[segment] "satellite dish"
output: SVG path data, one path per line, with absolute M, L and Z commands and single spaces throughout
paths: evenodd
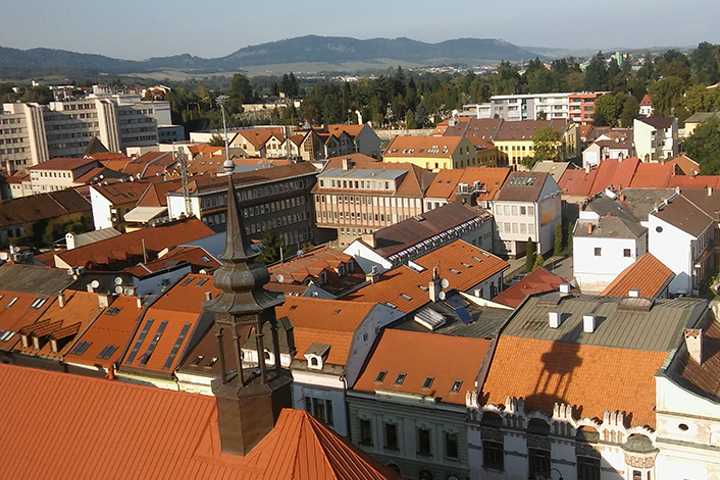
M 449 281 L 447 279 L 443 279 L 442 278 L 441 283 L 442 288 L 448 288 L 449 286 Z
M 99 281 L 98 280 L 94 280 L 91 282 L 91 286 L 94 288 L 98 288 L 100 285 Z
M 124 293 L 123 292 L 123 287 L 121 285 L 117 285 L 115 288 L 115 293 L 120 294 Z
M 298 250 L 296 253 L 297 256 L 302 256 L 304 254 L 303 250 Z
M 439 299 L 443 301 L 446 299 L 446 293 L 442 291 L 440 291 L 438 297 L 439 295 Z
M 123 283 L 123 279 L 119 276 L 114 279 L 115 286 L 116 285 L 121 285 Z
M 284 280 L 284 276 L 282 274 L 278 274 L 276 277 L 276 281 L 279 283 L 282 283 Z

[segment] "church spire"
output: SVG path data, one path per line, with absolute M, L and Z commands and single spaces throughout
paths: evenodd
M 223 254 L 219 257 L 223 264 L 213 275 L 213 285 L 222 291 L 217 297 L 203 303 L 204 311 L 214 314 L 221 370 L 221 378 L 213 380 L 212 387 L 218 408 L 218 422 L 222 452 L 244 456 L 271 430 L 282 408 L 292 408 L 291 377 L 281 366 L 275 307 L 285 302 L 283 295 L 269 292 L 262 287 L 269 281 L 268 269 L 256 260 L 260 254 L 252 249 L 247 239 L 244 223 L 239 207 L 232 176 L 233 165 L 230 160 L 223 166 L 228 178 L 227 222 L 226 245 Z M 269 373 L 266 365 L 263 326 L 269 322 L 272 336 L 271 340 L 275 363 L 274 369 Z M 256 346 L 245 348 L 256 350 L 257 366 L 243 368 L 243 364 L 253 363 L 254 359 L 243 359 L 243 343 L 251 330 L 255 331 Z M 225 352 L 226 342 L 222 341 L 225 334 L 230 336 L 231 352 Z

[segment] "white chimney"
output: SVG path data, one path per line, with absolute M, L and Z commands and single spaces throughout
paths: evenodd
M 710 185 L 707 189 L 707 192 L 708 196 L 712 196 L 713 192 L 713 189 Z
M 571 293 L 571 285 L 568 283 L 561 283 L 559 286 L 560 293 L 566 295 Z
M 562 314 L 559 312 L 555 312 L 551 311 L 550 313 L 549 311 L 549 327 L 552 328 L 559 328 L 562 322 Z
M 212 299 L 212 293 L 211 291 L 207 291 L 206 293 L 205 291 L 205 300 L 208 301 Z
M 377 271 L 377 267 L 376 266 L 372 266 L 371 272 L 367 274 L 366 275 L 366 281 L 372 283 L 370 284 L 374 284 L 380 279 L 380 275 Z
M 433 272 L 433 276 L 429 283 L 429 297 L 432 302 L 436 302 L 439 300 L 442 289 L 441 284 L 441 279 L 440 279 L 437 271 L 437 267 L 434 267 Z
M 703 334 L 702 329 L 685 329 L 684 334 L 686 347 L 691 358 L 699 364 L 702 364 L 703 358 Z
M 628 293 L 628 296 L 632 298 L 638 298 L 639 296 L 639 289 L 630 289 Z
M 58 296 L 58 302 L 59 308 L 64 308 L 65 304 L 65 299 L 64 292 L 61 292 Z
M 595 330 L 597 325 L 596 324 L 597 317 L 594 315 L 584 315 L 583 318 L 583 331 L 587 333 L 593 333 Z
M 106 293 L 99 293 L 98 296 L 99 308 L 107 308 L 110 304 L 111 302 L 110 295 Z
M 67 250 L 71 250 L 75 248 L 76 248 L 75 234 L 71 232 L 70 232 L 66 234 L 66 246 Z
M 137 297 L 136 299 L 137 307 L 138 309 L 142 309 L 143 305 L 142 304 L 142 299 L 141 297 Z
M 345 171 L 349 170 L 351 165 L 351 161 L 350 158 L 346 158 L 348 157 L 342 159 L 342 169 Z

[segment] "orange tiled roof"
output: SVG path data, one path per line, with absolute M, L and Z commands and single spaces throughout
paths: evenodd
M 407 266 L 402 266 L 382 274 L 379 281 L 343 298 L 343 300 L 392 304 L 400 311 L 409 313 L 430 302 L 429 293 L 422 288 L 426 288 L 432 278 L 433 268 L 437 266 L 439 276 L 449 281 L 448 290 L 466 291 L 488 278 L 508 268 L 509 264 L 501 259 L 461 240 L 457 240 L 412 261 L 425 269 L 419 272 Z
M 19 341 L 19 337 L 17 333 L 23 326 L 34 324 L 44 313 L 52 303 L 52 298 L 40 295 L 12 291 L 0 290 L 0 333 L 0 349 L 10 350 L 14 344 Z M 44 298 L 48 300 L 39 308 L 31 308 L 31 306 L 38 298 Z M 8 332 L 15 332 L 11 336 Z M 7 332 L 7 339 L 5 336 Z
M 642 162 L 636 156 L 619 161 L 616 159 L 607 159 L 602 162 L 597 170 L 596 177 L 590 192 L 590 195 L 603 191 L 610 186 L 612 186 L 617 189 L 627 187 L 630 185 L 638 165 Z
M 666 162 L 666 164 L 671 164 L 676 165 L 683 174 L 689 176 L 694 176 L 700 174 L 700 165 L 685 154 L 680 154 L 679 156 L 671 160 Z
M 471 188 L 477 180 L 481 183 L 481 192 L 478 192 L 477 201 L 489 201 L 494 199 L 496 194 L 503 186 L 508 176 L 510 175 L 511 169 L 504 167 L 469 167 L 462 170 L 463 174 L 458 183 L 467 183 Z M 456 191 L 453 191 L 449 199 L 451 202 L 456 200 Z
M 418 197 L 422 197 L 427 188 L 431 185 L 436 174 L 411 163 L 391 163 L 379 162 L 374 159 L 371 161 L 364 161 L 364 159 L 360 159 L 351 166 L 354 169 L 403 170 L 409 172 L 402 180 L 396 192 L 396 196 Z M 341 160 L 349 156 L 342 156 L 340 157 L 335 157 L 325 166 L 324 172 L 331 168 L 342 168 Z M 321 188 L 317 183 L 311 191 L 315 192 Z
M 86 292 L 65 290 L 65 305 L 61 308 L 58 301 L 53 299 L 51 304 L 35 324 L 25 326 L 26 333 L 35 332 L 36 335 L 45 337 L 60 330 L 80 323 L 82 327 L 74 332 L 76 333 L 90 324 L 101 311 L 97 294 Z M 69 342 L 59 352 L 52 352 L 51 344 L 47 340 L 38 351 L 31 346 L 24 348 L 20 342 L 15 345 L 14 350 L 29 355 L 37 355 L 47 357 L 60 357 L 72 346 L 73 342 Z M 39 326 L 43 323 L 47 321 L 47 326 Z
M 82 341 L 90 344 L 85 349 L 81 348 L 77 350 L 73 347 L 64 356 L 63 360 L 67 363 L 90 365 L 101 365 L 106 368 L 120 360 L 120 356 L 131 337 L 137 325 L 139 318 L 143 312 L 143 308 L 137 308 L 137 297 L 119 296 L 113 302 L 82 335 L 78 337 L 74 345 L 78 346 Z M 101 353 L 106 354 L 100 357 Z
M 325 169 L 334 168 L 342 168 L 342 163 L 344 159 L 350 159 L 354 164 L 358 164 L 367 163 L 376 164 L 380 163 L 381 160 L 358 153 L 354 153 L 352 154 L 339 156 L 328 158 Z M 360 167 L 363 168 L 374 168 L 371 166 L 367 167 Z
M 442 169 L 437 174 L 426 192 L 426 197 L 435 198 L 443 198 L 448 199 L 455 194 L 457 186 L 465 172 L 463 169 Z
M 141 180 L 124 182 L 117 182 L 104 185 L 93 185 L 92 188 L 102 195 L 114 205 L 118 205 L 128 203 L 136 203 L 147 190 L 151 183 L 162 181 L 161 177 Z
M 155 183 L 151 183 L 146 192 L 141 197 L 136 206 L 167 206 L 167 202 L 166 193 L 177 190 L 182 187 L 182 179 L 176 179 Z
M 558 291 L 560 283 L 566 283 L 566 280 L 562 277 L 549 272 L 544 267 L 539 267 L 519 281 L 506 289 L 491 300 L 495 302 L 512 307 L 518 307 L 526 297 L 533 294 L 551 291 Z
M 606 410 L 624 411 L 629 426 L 646 425 L 655 429 L 655 374 L 665 361 L 669 353 L 616 348 L 505 336 L 500 336 L 488 374 L 479 396 L 488 404 L 504 405 L 507 397 L 524 398 L 526 411 L 542 411 L 551 416 L 556 402 L 572 405 L 576 416 L 602 419 Z
M 328 132 L 338 137 L 344 132 L 354 139 L 354 138 L 358 136 L 366 125 L 356 125 L 336 124 L 328 125 Z
M 639 163 L 629 186 L 631 188 L 666 188 L 674 174 L 675 168 L 674 164 L 650 163 Z
M 587 173 L 583 170 L 579 169 L 566 169 L 558 184 L 562 191 L 562 195 L 577 196 L 590 196 L 593 188 L 598 169 L 594 169 Z
M 222 265 L 201 247 L 197 246 L 178 246 L 168 251 L 166 254 L 154 261 L 137 265 L 123 270 L 126 272 L 139 277 L 144 277 L 151 273 L 154 273 L 173 266 L 180 262 L 186 261 L 190 263 L 193 273 L 199 273 L 200 269 L 210 272 L 220 267 Z
M 92 158 L 54 158 L 29 168 L 29 170 L 73 170 L 92 163 L 100 165 L 100 162 Z
M 296 358 L 304 360 L 304 355 L 313 343 L 332 345 L 328 354 L 327 363 L 344 366 L 348 361 L 354 333 L 358 327 L 374 307 L 374 303 L 364 302 L 350 302 L 339 300 L 328 300 L 300 297 L 286 297 L 285 302 L 282 306 L 276 307 L 276 316 L 280 318 L 286 315 L 294 327 L 294 333 L 297 352 Z
M 385 329 L 362 375 L 354 386 L 355 390 L 370 392 L 385 390 L 437 397 L 443 402 L 459 405 L 465 405 L 466 392 L 475 390 L 475 380 L 479 373 L 487 350 L 490 344 L 490 340 L 393 329 Z M 423 384 L 429 376 L 434 378 L 429 388 L 422 389 Z M 453 384 L 457 381 L 463 382 L 457 392 L 452 392 Z M 378 372 L 386 371 L 383 381 L 377 382 Z M 405 378 L 400 386 L 397 382 L 399 374 L 406 374 Z M 463 358 L 456 362 L 455 358 Z
M 422 137 L 406 135 L 407 136 L 398 136 L 393 139 L 383 154 L 386 157 L 428 158 L 430 157 L 447 159 L 452 156 L 464 137 L 445 136 L 441 137 Z
M 671 177 L 668 183 L 668 188 L 680 187 L 682 189 L 705 189 L 709 187 L 716 188 L 720 185 L 720 176 L 702 175 L 693 176 L 681 175 L 676 175 Z
M 605 289 L 601 294 L 602 296 L 623 297 L 628 296 L 629 289 L 639 289 L 639 297 L 650 298 L 654 298 L 666 287 L 675 276 L 672 270 L 671 270 L 650 253 L 646 253 L 642 257 L 622 271 Z
M 39 478 L 110 479 L 152 478 L 158 480 L 192 479 L 261 480 L 287 479 L 292 480 L 400 480 L 399 476 L 315 420 L 304 411 L 283 409 L 273 429 L 246 457 L 221 454 L 217 424 L 217 411 L 213 397 L 43 370 L 0 364 L 0 402 L 3 406 L 3 420 L 0 424 L 0 436 L 14 440 L 5 443 L 4 454 L 17 460 L 0 463 L 0 478 L 35 480 Z
M 122 263 L 133 257 L 142 257 L 144 251 L 152 257 L 165 248 L 211 236 L 215 233 L 200 220 L 196 218 L 191 218 L 186 220 L 167 224 L 160 224 L 154 227 L 145 228 L 91 244 L 55 254 L 65 264 L 72 266 L 83 266 L 94 265 L 98 267 L 108 265 L 118 261 Z

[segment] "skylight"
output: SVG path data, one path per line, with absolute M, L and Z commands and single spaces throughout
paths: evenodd
M 377 375 L 375 381 L 375 382 L 382 383 L 384 380 L 388 372 L 386 371 L 379 371 Z
M 403 373 L 399 373 L 394 383 L 396 385 L 403 385 L 404 382 L 407 376 L 407 374 Z
M 91 342 L 82 341 L 77 344 L 70 353 L 76 355 L 80 355 L 84 354 L 87 349 L 91 346 Z
M 193 277 L 188 277 L 188 278 L 184 280 L 181 284 L 181 286 L 186 286 L 190 284 L 194 279 Z
M 422 388 L 425 389 L 429 389 L 431 386 L 434 380 L 434 377 L 426 377 L 425 381 L 423 383 Z
M 11 307 L 18 299 L 20 297 L 14 297 L 8 304 L 6 307 L 7 308 Z
M 109 359 L 118 348 L 118 346 L 111 345 L 107 345 L 98 355 L 97 358 L 104 359 Z
M 455 380 L 451 388 L 451 393 L 457 393 L 459 392 L 463 382 L 461 381 Z
M 196 285 L 196 287 L 199 287 L 205 284 L 209 279 L 207 278 L 202 278 Z
M 202 361 L 204 357 L 203 355 L 199 355 L 195 357 L 190 364 L 190 366 L 194 366 L 195 367 L 199 365 Z

